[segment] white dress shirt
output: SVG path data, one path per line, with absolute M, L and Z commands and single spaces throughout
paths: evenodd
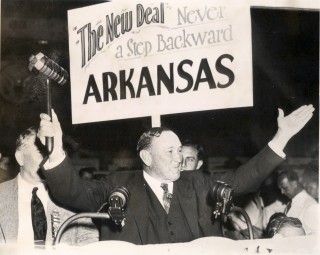
M 164 191 L 161 186 L 162 183 L 167 183 L 168 185 L 168 189 L 169 193 L 173 194 L 173 182 L 169 181 L 160 181 L 157 179 L 151 176 L 147 173 L 144 170 L 143 173 L 144 178 L 156 196 L 163 207 L 164 207 L 163 196 Z
M 43 205 L 46 212 L 48 199 L 48 194 L 43 183 L 33 184 L 27 182 L 23 179 L 19 172 L 18 177 L 18 218 L 19 216 L 18 223 L 19 221 L 18 228 L 18 233 L 17 242 L 22 243 L 26 245 L 34 244 L 34 237 L 32 224 L 31 211 L 31 205 L 32 191 L 34 187 L 38 187 L 37 194 Z
M 268 145 L 276 154 L 282 158 L 286 159 L 284 158 L 286 158 L 286 154 L 283 151 L 279 146 L 278 143 L 273 140 L 271 140 L 268 144 Z
M 319 217 L 320 213 L 319 206 L 316 200 L 312 197 L 304 190 L 303 190 L 293 198 L 291 202 L 291 206 L 287 213 L 288 218 L 289 217 L 294 217 L 299 219 L 302 223 L 304 229 L 307 235 L 310 234 L 314 234 L 319 231 Z

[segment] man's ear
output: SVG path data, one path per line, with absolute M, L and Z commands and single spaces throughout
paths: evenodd
M 146 166 L 150 166 L 152 162 L 152 160 L 150 152 L 146 150 L 141 150 L 139 154 L 140 156 L 140 157 Z
M 19 165 L 19 166 L 23 166 L 23 153 L 20 151 L 16 151 L 15 153 L 15 157 L 17 162 Z
M 197 170 L 200 169 L 203 164 L 203 160 L 199 160 L 196 167 Z

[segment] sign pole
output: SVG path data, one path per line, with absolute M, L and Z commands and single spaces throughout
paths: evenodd
M 159 115 L 152 115 L 151 117 L 152 127 L 161 127 L 161 116 Z

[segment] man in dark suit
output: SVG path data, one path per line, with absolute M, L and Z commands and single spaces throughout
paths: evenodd
M 42 114 L 38 136 L 43 142 L 45 136 L 55 136 L 55 147 L 47 162 L 43 165 L 42 169 L 53 196 L 61 203 L 83 211 L 97 211 L 103 203 L 107 201 L 111 189 L 116 186 L 124 186 L 131 192 L 131 198 L 126 210 L 126 220 L 124 226 L 117 226 L 110 222 L 101 225 L 100 240 L 120 240 L 140 244 L 184 242 L 207 236 L 222 236 L 219 222 L 212 219 L 212 203 L 209 194 L 216 180 L 214 174 L 209 178 L 198 171 L 181 171 L 182 158 L 181 143 L 178 137 L 173 131 L 163 128 L 153 128 L 143 134 L 138 141 L 137 151 L 143 163 L 143 171 L 124 173 L 116 173 L 104 181 L 89 182 L 81 180 L 62 150 L 62 132 L 56 115 L 53 111 L 53 119 L 51 124 L 49 115 Z M 269 144 L 246 164 L 235 171 L 227 173 L 219 178 L 233 187 L 237 195 L 257 190 L 260 184 L 270 173 L 273 169 L 283 161 L 285 156 L 283 150 L 288 141 L 311 119 L 314 110 L 313 105 L 301 107 L 285 118 L 283 111 L 279 109 L 278 126 L 278 131 Z

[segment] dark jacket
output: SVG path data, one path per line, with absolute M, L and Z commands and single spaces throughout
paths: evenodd
M 137 244 L 144 244 L 153 243 L 148 240 L 148 207 L 146 189 L 142 171 L 119 172 L 109 176 L 108 180 L 102 181 L 84 181 L 79 178 L 77 171 L 75 171 L 67 158 L 58 166 L 50 170 L 43 170 L 46 179 L 53 196 L 61 203 L 83 211 L 97 211 L 103 203 L 107 201 L 111 189 L 116 186 L 124 186 L 129 190 L 131 197 L 126 210 L 126 224 L 120 231 L 116 231 L 112 228 L 108 227 L 108 223 L 101 226 L 100 240 L 118 240 L 131 242 Z M 217 178 L 215 174 L 208 175 L 204 174 L 200 171 L 187 171 L 181 173 L 180 178 L 174 182 L 174 191 L 173 196 L 177 196 L 182 210 L 193 236 L 193 239 L 209 236 L 221 236 L 220 223 L 212 220 L 212 201 L 209 196 L 209 192 Z M 234 188 L 236 196 L 237 195 L 253 192 L 259 187 L 262 182 L 283 160 L 267 146 L 247 163 L 236 170 L 219 175 L 219 180 L 229 184 Z

